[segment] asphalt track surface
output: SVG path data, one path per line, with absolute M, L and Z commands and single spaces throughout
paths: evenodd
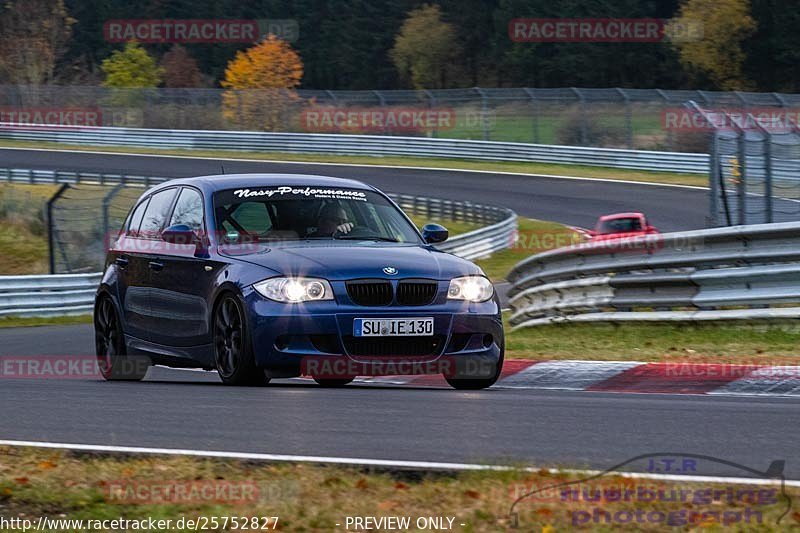
M 659 395 L 492 389 L 478 392 L 352 385 L 343 389 L 323 389 L 314 385 L 280 382 L 265 388 L 231 388 L 221 386 L 213 373 L 156 368 L 143 383 L 109 383 L 92 380 L 0 380 L 0 439 L 396 460 L 501 463 L 522 461 L 536 465 L 603 469 L 642 453 L 702 453 L 763 470 L 774 460 L 786 460 L 786 477 L 800 480 L 800 449 L 797 445 L 800 410 L 792 399 Z M 469 173 L 225 161 L 226 172 L 302 172 L 358 178 L 390 191 L 505 205 L 523 215 L 588 227 L 599 213 L 642 209 L 665 231 L 703 227 L 707 195 L 699 190 L 601 182 Z M 177 176 L 218 172 L 217 161 L 0 150 L 0 166 L 7 167 L 96 171 Z M 91 325 L 0 329 L 0 356 L 92 354 Z M 710 463 L 696 474 L 749 477 L 749 473 Z
M 695 188 L 669 187 L 607 181 L 571 180 L 531 176 L 438 170 L 401 169 L 397 168 L 221 160 L 178 157 L 174 158 L 75 152 L 0 149 L 0 167 L 93 172 L 174 177 L 219 174 L 223 163 L 226 173 L 246 173 L 253 172 L 317 174 L 362 180 L 385 191 L 497 205 L 510 208 L 524 216 L 584 227 L 592 227 L 598 216 L 616 212 L 641 211 L 647 214 L 651 222 L 662 231 L 675 231 L 704 228 L 708 206 L 707 191 Z

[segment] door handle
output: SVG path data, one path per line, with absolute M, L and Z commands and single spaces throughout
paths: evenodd
M 164 268 L 164 264 L 162 263 L 151 261 L 149 264 L 150 269 L 154 271 L 160 271 Z
M 129 262 L 128 258 L 123 257 L 119 257 L 115 259 L 115 262 L 119 267 L 124 268 L 128 266 Z

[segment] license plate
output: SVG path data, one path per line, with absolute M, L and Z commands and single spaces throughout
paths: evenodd
M 354 337 L 398 336 L 433 336 L 433 317 L 424 317 L 422 318 L 401 318 L 385 319 L 357 318 L 354 321 L 353 332 Z

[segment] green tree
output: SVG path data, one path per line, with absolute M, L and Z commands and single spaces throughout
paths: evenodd
M 673 43 L 679 54 L 681 63 L 687 68 L 704 73 L 715 86 L 723 90 L 742 90 L 751 88 L 752 83 L 746 79 L 743 70 L 745 55 L 741 44 L 756 28 L 756 23 L 750 14 L 749 0 L 687 0 L 681 5 L 678 16 L 671 20 L 671 25 L 682 28 L 702 23 L 702 38 L 681 40 Z
M 144 88 L 157 87 L 161 82 L 163 74 L 163 69 L 157 65 L 156 61 L 137 42 L 128 42 L 122 51 L 116 50 L 107 58 L 103 62 L 101 67 L 106 77 L 103 83 L 105 87 L 124 88 Z
M 397 35 L 394 46 L 389 53 L 401 77 L 409 79 L 414 87 L 420 89 L 435 89 L 451 87 L 457 82 L 457 71 L 455 65 L 461 54 L 454 26 L 442 20 L 441 11 L 438 5 L 426 5 L 410 12 Z

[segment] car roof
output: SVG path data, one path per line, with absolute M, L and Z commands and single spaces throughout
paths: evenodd
M 286 186 L 301 187 L 342 187 L 365 190 L 375 190 L 375 188 L 362 182 L 350 179 L 306 174 L 258 173 L 248 173 L 246 174 L 235 174 L 213 175 L 173 179 L 157 186 L 154 190 L 176 185 L 189 185 L 197 187 L 206 192 L 212 193 L 219 190 L 244 187 Z
M 644 214 L 640 212 L 625 212 L 623 213 L 618 213 L 606 215 L 599 217 L 598 221 L 603 221 L 616 219 L 623 218 L 644 218 Z

